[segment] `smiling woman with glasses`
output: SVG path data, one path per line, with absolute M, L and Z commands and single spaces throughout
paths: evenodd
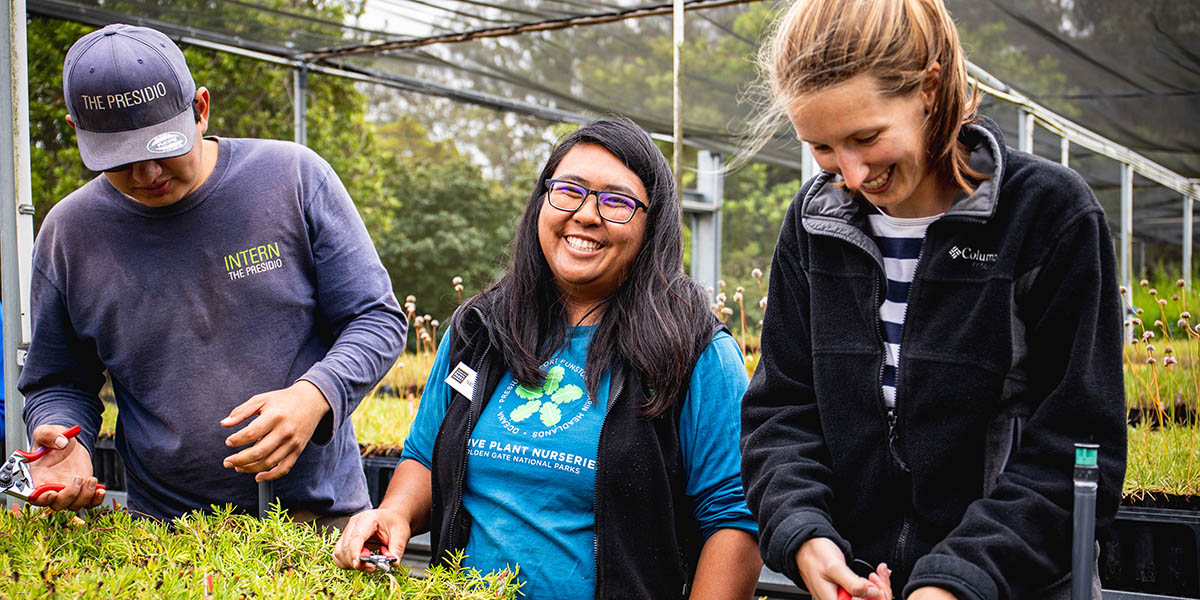
M 625 118 L 596 121 L 559 141 L 533 188 L 513 245 L 512 264 L 498 282 L 464 304 L 440 347 L 403 455 L 380 508 L 353 517 L 335 551 L 335 561 L 344 568 L 375 569 L 359 557 L 365 541 L 376 537 L 398 555 L 412 535 L 430 528 L 437 562 L 453 551 L 466 551 L 465 565 L 486 572 L 519 566 L 524 597 L 581 600 L 596 598 L 747 598 L 752 594 L 761 568 L 754 527 L 741 487 L 737 441 L 740 399 L 748 382 L 738 345 L 710 311 L 704 290 L 682 272 L 681 208 L 666 159 L 643 130 Z

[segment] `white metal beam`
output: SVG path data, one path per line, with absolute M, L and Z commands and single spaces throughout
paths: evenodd
M 1121 284 L 1132 293 L 1132 275 L 1131 271 L 1132 251 L 1133 188 L 1134 169 L 1132 165 L 1121 164 L 1121 202 L 1120 243 L 1121 247 L 1120 264 Z
M 1032 154 L 1033 152 L 1033 143 L 1035 124 L 1035 118 L 1032 113 L 1022 108 L 1018 108 L 1018 150 Z
M 673 135 L 674 139 L 672 165 L 678 198 L 682 198 L 683 153 L 683 106 L 682 87 L 683 83 L 682 62 L 682 55 L 685 35 L 684 12 L 684 0 L 674 0 L 672 25 L 673 41 L 672 45 L 673 51 Z
M 293 69 L 293 93 L 294 141 L 299 144 L 307 145 L 306 115 L 307 111 L 308 69 L 306 64 Z
M 1183 195 L 1183 241 L 1182 245 L 1183 275 L 1184 280 L 1188 289 L 1191 289 L 1192 277 L 1192 259 L 1193 237 L 1193 200 L 1191 196 Z
M 700 206 L 690 207 L 685 203 L 685 209 L 689 208 L 691 231 L 691 276 L 706 288 L 716 289 L 716 284 L 720 277 L 722 245 L 722 211 L 724 179 L 721 155 L 701 150 L 698 154 L 697 189 L 700 197 L 699 201 L 692 201 Z
M 6 25 L 0 32 L 0 93 L 0 149 L 0 253 L 2 263 L 3 333 L 3 356 L 5 407 L 6 457 L 14 449 L 27 447 L 25 428 L 22 417 L 24 401 L 17 389 L 17 380 L 29 340 L 30 324 L 29 309 L 31 261 L 33 241 L 33 207 L 31 199 L 26 22 L 25 0 L 11 0 L 5 3 Z
M 1131 166 L 1144 177 L 1195 199 L 1200 198 L 1200 185 L 1128 148 L 1110 140 L 1042 106 L 989 73 L 972 63 L 968 63 L 969 73 L 976 78 L 980 90 L 1001 99 L 1017 105 L 1034 116 L 1046 126 L 1055 131 L 1069 135 L 1071 142 Z
M 806 182 L 818 173 L 820 170 L 812 153 L 810 144 L 807 142 L 802 142 L 802 154 L 801 167 L 802 181 Z

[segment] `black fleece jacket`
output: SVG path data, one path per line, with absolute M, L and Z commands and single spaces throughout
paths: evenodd
M 1032 599 L 1070 573 L 1073 443 L 1100 443 L 1099 527 L 1110 521 L 1118 506 L 1125 468 L 1126 430 L 1121 356 L 1122 326 L 1113 246 L 1102 209 L 1082 178 L 1063 166 L 1005 147 L 995 123 L 983 118 L 959 138 L 972 150 L 972 168 L 991 176 L 971 196 L 962 192 L 944 216 L 929 226 L 908 299 L 897 378 L 896 411 L 889 417 L 880 392 L 885 349 L 878 314 L 887 286 L 880 253 L 867 233 L 865 201 L 834 184 L 841 178 L 824 172 L 806 183 L 788 210 L 773 260 L 762 340 L 762 357 L 743 402 L 743 475 L 748 502 L 760 525 L 760 544 L 766 564 L 801 583 L 794 555 L 812 537 L 830 537 L 850 558 L 889 563 L 896 592 L 931 585 L 950 590 L 960 600 Z

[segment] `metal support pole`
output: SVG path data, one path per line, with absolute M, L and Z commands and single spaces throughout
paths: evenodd
M 692 214 L 691 222 L 692 226 L 691 276 L 706 288 L 713 288 L 716 294 L 716 282 L 720 279 L 722 226 L 721 219 L 721 207 L 723 200 L 723 176 L 721 155 L 701 150 L 698 154 L 698 167 L 697 188 L 702 200 L 694 206 L 689 202 L 684 205 Z
M 306 116 L 307 108 L 307 82 L 308 70 L 306 64 L 294 69 L 293 103 L 294 113 L 294 138 L 296 143 L 307 146 Z
M 25 401 L 17 390 L 18 375 L 29 339 L 30 325 L 29 309 L 31 261 L 33 242 L 33 207 L 31 197 L 26 22 L 26 0 L 11 0 L 5 4 L 7 24 L 0 32 L 0 62 L 8 68 L 0 68 L 0 141 L 0 202 L 0 253 L 2 274 L 3 322 L 3 358 L 5 405 L 6 456 L 16 449 L 28 447 L 22 415 Z
M 1018 137 L 1019 149 L 1024 152 L 1033 153 L 1033 142 L 1035 123 L 1035 118 L 1033 114 L 1023 109 L 1018 109 Z
M 682 55 L 684 40 L 684 0 L 674 0 L 673 11 L 673 135 L 674 139 L 672 164 L 678 197 L 683 198 L 682 184 L 683 164 L 683 136 L 682 61 Z
M 801 169 L 802 181 L 806 182 L 818 173 L 820 170 L 811 151 L 811 146 L 806 142 L 802 142 L 802 154 Z
M 1131 263 L 1132 259 L 1133 180 L 1133 166 L 1126 164 L 1121 164 L 1121 233 L 1120 237 L 1121 249 L 1120 262 L 1121 284 L 1132 292 L 1133 288 L 1132 283 Z
M 1190 289 L 1192 280 L 1192 258 L 1193 236 L 1193 198 L 1189 195 L 1183 195 L 1183 202 L 1183 276 L 1187 289 Z
M 1069 167 L 1070 149 L 1070 138 L 1064 134 L 1061 139 L 1060 162 L 1063 166 Z

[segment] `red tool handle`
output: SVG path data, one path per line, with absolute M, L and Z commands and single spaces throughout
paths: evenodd
M 380 546 L 377 552 L 373 552 L 365 546 L 360 553 L 360 559 L 364 560 L 370 558 L 374 553 L 389 559 L 395 559 L 395 556 L 386 547 Z
M 50 450 L 44 447 L 40 447 L 36 449 L 28 452 L 20 450 L 14 452 L 24 458 L 26 462 L 31 462 L 37 460 Z M 81 428 L 78 424 L 60 434 L 69 439 L 74 437 L 81 432 Z
M 28 496 L 28 500 L 31 501 L 36 500 L 42 493 L 52 491 L 61 491 L 66 486 L 63 484 L 45 484 L 40 486 L 39 486 Z M 103 490 L 107 488 L 102 484 L 97 484 L 97 490 Z
M 382 556 L 394 562 L 396 558 L 390 551 L 388 547 L 384 545 L 378 537 L 374 535 L 364 543 L 364 546 L 360 552 L 360 559 L 364 560 L 370 558 L 372 554 Z M 371 550 L 373 546 L 377 549 L 375 551 Z
M 852 600 L 851 596 L 845 589 L 838 587 L 838 600 Z

